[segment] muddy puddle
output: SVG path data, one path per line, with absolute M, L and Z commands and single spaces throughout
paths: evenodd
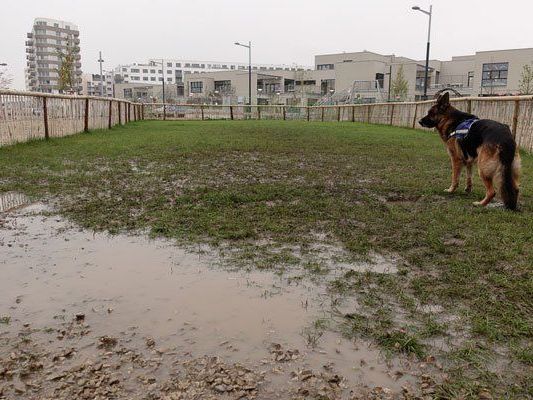
M 212 252 L 196 252 L 180 248 L 167 241 L 154 241 L 138 236 L 113 236 L 85 231 L 57 216 L 43 216 L 46 206 L 33 204 L 0 214 L 0 398 L 163 398 L 167 399 L 212 398 L 318 398 L 354 398 L 363 393 L 381 393 L 386 398 L 394 398 L 419 381 L 408 360 L 386 360 L 379 350 L 364 342 L 349 341 L 332 332 L 315 331 L 317 320 L 327 320 L 330 299 L 325 290 L 311 283 L 262 271 L 227 271 Z

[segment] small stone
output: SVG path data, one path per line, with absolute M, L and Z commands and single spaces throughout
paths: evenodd
M 75 316 L 76 321 L 81 322 L 85 320 L 85 314 L 83 313 L 77 313 Z
M 219 384 L 214 387 L 215 391 L 220 392 L 218 393 L 223 393 L 229 390 L 225 384 Z

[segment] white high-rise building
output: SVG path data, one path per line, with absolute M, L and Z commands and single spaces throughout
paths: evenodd
M 81 92 L 81 64 L 79 32 L 78 28 L 75 24 L 65 21 L 43 18 L 36 18 L 31 32 L 27 34 L 26 48 L 27 58 L 27 68 L 25 69 L 26 89 L 32 91 L 36 91 L 50 93 L 59 93 L 59 75 L 58 70 L 61 64 L 61 60 L 60 53 L 65 54 L 68 52 L 72 52 L 74 56 L 74 63 L 73 67 L 74 83 L 72 91 L 76 93 Z

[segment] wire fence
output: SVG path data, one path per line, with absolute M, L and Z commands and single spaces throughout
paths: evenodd
M 65 136 L 94 129 L 104 129 L 138 120 L 196 120 L 200 121 L 217 120 L 297 120 L 313 122 L 320 121 L 356 122 L 389 125 L 408 128 L 423 129 L 418 122 L 427 112 L 435 100 L 417 102 L 307 106 L 271 105 L 218 105 L 138 103 L 115 99 L 41 94 L 24 92 L 0 91 L 0 146 L 33 139 Z M 456 108 L 476 115 L 481 118 L 493 119 L 509 125 L 516 142 L 523 149 L 533 153 L 533 96 L 509 96 L 507 97 L 486 97 L 456 98 L 451 100 Z

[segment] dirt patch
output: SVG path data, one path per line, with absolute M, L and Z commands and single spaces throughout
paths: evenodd
M 377 391 L 401 397 L 419 384 L 420 378 L 409 358 L 385 359 L 378 349 L 362 341 L 347 340 L 329 331 L 320 331 L 314 346 L 310 346 L 303 331 L 325 315 L 324 307 L 329 301 L 327 293 L 313 284 L 280 276 L 268 271 L 227 271 L 212 252 L 193 253 L 173 245 L 171 241 L 150 241 L 141 237 L 119 236 L 88 232 L 60 218 L 41 215 L 44 206 L 38 204 L 3 215 L 0 267 L 3 271 L 0 286 L 0 395 L 6 398 L 145 398 L 149 399 L 238 398 L 274 398 L 291 393 L 292 398 L 347 398 Z

